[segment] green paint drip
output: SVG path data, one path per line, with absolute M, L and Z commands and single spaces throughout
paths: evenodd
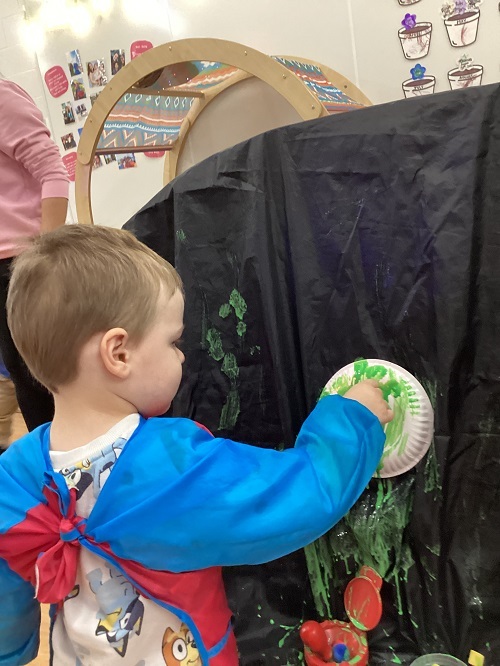
M 440 479 L 440 475 L 439 464 L 437 458 L 434 439 L 433 439 L 426 458 L 424 470 L 424 479 L 425 477 L 424 490 L 425 493 L 437 493 L 441 491 L 442 487 Z
M 224 319 L 228 317 L 231 312 L 231 307 L 228 303 L 224 303 L 226 304 L 221 305 L 219 311 L 219 316 Z
M 431 405 L 434 411 L 436 409 L 437 401 L 437 397 L 438 391 L 437 382 L 434 380 L 430 380 L 424 377 L 417 377 L 417 379 L 420 383 L 424 389 L 429 398 Z
M 206 340 L 209 346 L 209 353 L 212 358 L 217 361 L 221 361 L 224 356 L 220 332 L 213 328 L 211 328 L 207 331 Z
M 340 586 L 340 581 L 336 572 L 338 563 L 343 563 L 348 576 L 354 575 L 361 566 L 368 565 L 375 569 L 386 581 L 395 583 L 398 612 L 403 615 L 402 583 L 408 579 L 408 573 L 414 563 L 410 548 L 405 539 L 405 530 L 409 523 L 413 506 L 413 477 L 409 477 L 398 482 L 396 488 L 390 479 L 376 479 L 376 491 L 369 490 L 363 503 L 359 502 L 333 530 L 305 549 L 310 581 L 318 613 L 324 617 L 331 617 L 330 590 Z
M 409 596 L 407 600 L 408 616 L 409 618 L 413 626 L 413 627 L 418 629 L 419 627 L 418 623 L 414 620 L 413 615 L 414 614 L 413 610 L 412 601 L 410 597 Z
M 224 430 L 233 428 L 237 421 L 240 411 L 240 399 L 239 394 L 235 387 L 232 387 L 228 395 L 222 410 L 219 423 L 219 428 Z
M 230 305 L 234 308 L 236 315 L 241 321 L 247 311 L 247 305 L 245 300 L 237 290 L 233 289 L 230 296 L 229 301 Z
M 435 545 L 437 546 L 432 546 L 426 545 L 426 548 L 434 555 L 439 557 L 441 553 L 441 548 L 440 544 Z
M 468 604 L 469 608 L 473 613 L 478 615 L 482 621 L 484 618 L 483 599 L 479 596 L 478 585 L 481 574 L 481 541 L 479 531 L 475 529 L 465 554 L 465 561 L 468 580 L 468 586 L 470 591 Z
M 237 332 L 238 336 L 242 337 L 246 333 L 247 327 L 247 326 L 243 321 L 239 321 L 237 325 Z
M 299 625 L 289 626 L 284 625 L 280 625 L 280 628 L 285 630 L 286 633 L 283 636 L 279 641 L 277 646 L 281 649 L 283 648 L 286 641 L 292 633 L 296 630 L 297 630 Z
M 420 560 L 423 567 L 426 572 L 428 577 L 429 577 L 430 581 L 434 581 L 438 580 L 436 575 L 432 570 L 431 564 L 430 563 L 424 555 L 422 555 Z

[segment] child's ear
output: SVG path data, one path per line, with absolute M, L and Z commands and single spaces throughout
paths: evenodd
M 107 371 L 118 379 L 125 379 L 129 376 L 130 370 L 130 362 L 129 339 L 128 334 L 124 328 L 114 328 L 107 331 L 102 337 L 99 348 L 101 359 Z

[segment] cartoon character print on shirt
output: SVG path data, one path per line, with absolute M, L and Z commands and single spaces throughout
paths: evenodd
M 81 498 L 89 486 L 93 485 L 94 498 L 97 498 L 112 468 L 116 462 L 126 442 L 125 439 L 119 438 L 115 443 L 105 449 L 93 460 L 86 459 L 75 465 L 61 470 L 61 474 L 65 477 L 67 485 L 69 489 L 76 488 L 77 492 L 77 501 Z
M 93 483 L 93 475 L 88 471 L 91 466 L 90 460 L 86 459 L 76 465 L 66 468 L 61 469 L 61 473 L 65 478 L 67 486 L 69 490 L 76 489 L 77 493 L 77 501 L 81 498 L 86 489 Z
M 76 584 L 69 594 L 65 597 L 64 602 L 68 601 L 75 598 L 79 596 L 80 590 L 80 585 Z
M 109 568 L 109 580 L 103 580 L 103 573 L 99 568 L 88 573 L 86 577 L 99 605 L 99 610 L 97 614 L 98 624 L 95 632 L 96 636 L 105 635 L 109 644 L 121 657 L 125 656 L 129 640 L 132 635 L 140 635 L 144 616 L 144 605 L 139 598 L 139 594 L 125 577 L 117 571 Z
M 167 627 L 163 637 L 162 648 L 164 660 L 167 666 L 202 666 L 201 658 L 192 633 L 187 626 L 183 623 L 177 633 L 171 627 Z

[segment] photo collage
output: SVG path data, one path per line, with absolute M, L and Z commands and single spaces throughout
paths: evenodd
M 70 89 L 72 98 L 61 103 L 61 111 L 65 127 L 74 125 L 74 128 L 68 127 L 68 132 L 60 137 L 61 143 L 64 151 L 70 151 L 75 149 L 86 119 L 99 94 L 110 78 L 119 72 L 126 64 L 125 49 L 110 49 L 109 67 L 105 58 L 97 58 L 83 61 L 79 49 L 75 49 L 66 53 L 66 60 L 70 81 Z M 92 168 L 96 169 L 115 162 L 120 170 L 136 167 L 137 163 L 135 155 L 131 153 L 123 155 L 104 155 L 95 157 Z M 69 129 L 74 129 L 70 133 Z

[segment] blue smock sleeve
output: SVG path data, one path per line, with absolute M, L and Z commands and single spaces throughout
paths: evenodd
M 294 448 L 283 451 L 269 450 L 212 437 L 188 419 L 173 419 L 169 429 L 173 440 L 170 444 L 162 436 L 156 441 L 128 443 L 101 493 L 88 522 L 88 533 L 97 541 L 108 543 L 117 556 L 137 560 L 149 568 L 176 572 L 194 570 L 215 566 L 258 564 L 278 558 L 307 545 L 328 531 L 356 502 L 376 470 L 382 454 L 385 435 L 377 418 L 358 402 L 337 396 L 329 396 L 320 400 L 301 428 Z M 156 437 L 150 428 L 141 437 L 150 439 Z
M 10 568 L 4 560 L 0 558 L 0 666 L 23 666 L 36 658 L 39 645 L 40 607 L 34 596 L 33 586 L 23 580 L 14 572 Z

